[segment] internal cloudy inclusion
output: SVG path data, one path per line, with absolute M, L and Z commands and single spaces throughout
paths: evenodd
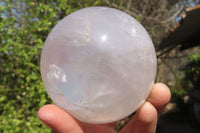
M 123 12 L 112 8 L 102 7 L 91 7 L 80 10 L 69 15 L 59 22 L 49 35 L 46 41 L 42 52 L 41 67 L 42 78 L 46 89 L 48 93 L 54 102 L 66 110 L 79 120 L 92 123 L 105 123 L 115 121 L 127 116 L 133 112 L 142 104 L 149 94 L 155 78 L 156 72 L 156 57 L 154 48 L 151 40 L 148 34 L 145 30 L 135 19 Z

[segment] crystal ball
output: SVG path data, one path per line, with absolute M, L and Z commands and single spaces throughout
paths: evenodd
M 149 94 L 153 85 L 156 76 L 157 62 L 154 46 L 150 37 L 147 32 L 139 22 L 128 14 L 117 9 L 105 7 L 91 7 L 82 9 L 70 14 L 61 20 L 51 31 L 46 40 L 42 51 L 41 60 L 41 73 L 44 85 L 49 95 L 55 104 L 59 106 L 76 118 L 81 121 L 89 123 L 107 123 L 119 120 L 131 114 L 145 101 Z

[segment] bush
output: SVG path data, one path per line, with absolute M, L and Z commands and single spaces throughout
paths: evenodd
M 16 1 L 10 0 L 0 1 L 0 71 L 1 74 L 0 81 L 0 132 L 10 132 L 8 133 L 16 132 L 50 132 L 50 130 L 39 121 L 37 117 L 37 112 L 40 107 L 48 103 L 52 103 L 47 94 L 45 90 L 41 79 L 40 70 L 40 56 L 44 41 L 50 31 L 61 18 L 74 11 L 81 8 L 80 1 L 72 0 L 71 1 L 65 0 L 25 0 L 27 1 L 21 0 Z M 97 4 L 101 4 L 99 1 L 91 0 L 84 3 L 83 7 L 86 6 L 91 6 Z
M 191 111 L 190 106 L 193 106 L 193 103 L 197 100 L 194 96 L 194 95 L 197 91 L 196 90 L 200 91 L 200 56 L 196 54 L 193 54 L 188 57 L 189 58 L 189 62 L 184 66 L 180 69 L 179 73 L 183 73 L 177 78 L 176 79 L 176 84 L 175 89 L 172 89 L 172 101 L 177 103 L 177 105 L 181 110 L 183 112 L 187 112 Z M 184 96 L 189 96 L 190 98 L 186 100 L 184 97 L 187 98 Z

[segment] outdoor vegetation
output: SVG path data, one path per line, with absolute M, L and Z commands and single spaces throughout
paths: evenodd
M 199 0 L 1 0 L 0 3 L 0 132 L 9 133 L 16 133 L 20 132 L 31 133 L 50 132 L 52 131 L 40 122 L 37 116 L 38 109 L 44 105 L 52 102 L 48 96 L 42 82 L 40 71 L 40 57 L 42 48 L 45 40 L 48 34 L 56 24 L 57 22 L 70 13 L 82 8 L 92 6 L 107 6 L 116 8 L 126 12 L 134 17 L 142 23 L 149 33 L 156 47 L 158 58 L 158 73 L 157 82 L 163 82 L 170 86 L 172 94 L 172 101 L 180 105 L 184 104 L 184 100 L 185 96 L 189 96 L 193 92 L 200 89 L 200 49 L 199 47 L 200 41 L 196 47 L 186 49 L 183 51 L 179 50 L 179 45 L 169 49 L 159 49 L 159 46 L 163 39 L 174 27 L 179 21 L 186 8 L 199 4 Z M 194 102 L 194 99 L 189 102 Z

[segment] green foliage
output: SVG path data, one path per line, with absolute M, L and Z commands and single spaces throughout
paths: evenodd
M 200 56 L 196 54 L 191 55 L 189 56 L 190 62 L 181 70 L 184 71 L 185 75 L 182 82 L 183 87 L 190 91 L 196 89 L 200 89 Z
M 193 54 L 188 57 L 189 58 L 189 62 L 183 67 L 181 69 L 179 73 L 182 73 L 182 75 L 177 76 L 176 80 L 176 84 L 175 89 L 172 89 L 172 100 L 176 102 L 178 105 L 179 106 L 184 106 L 185 108 L 184 101 L 184 96 L 189 95 L 196 89 L 200 89 L 200 56 L 196 54 Z
M 37 112 L 40 107 L 48 103 L 52 103 L 47 94 L 45 90 L 41 79 L 40 70 L 40 56 L 44 41 L 51 29 L 54 27 L 58 20 L 59 20 L 68 14 L 80 8 L 97 5 L 102 5 L 101 1 L 89 0 L 87 1 L 77 0 L 20 0 L 16 1 L 10 0 L 5 0 L 0 3 L 0 75 L 0 124 L 0 132 L 10 133 L 15 132 L 15 133 L 20 132 L 37 132 L 50 132 L 50 129 L 49 129 L 41 123 L 37 117 Z

